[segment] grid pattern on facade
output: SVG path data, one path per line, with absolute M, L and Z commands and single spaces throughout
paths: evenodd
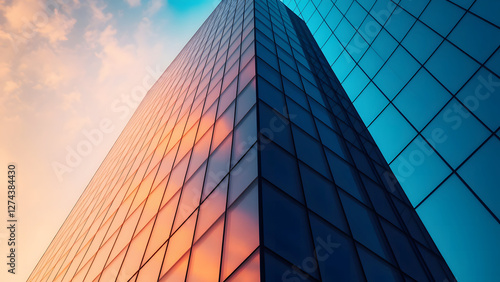
M 305 25 L 278 0 L 227 0 L 222 2 L 151 89 L 84 192 L 30 277 L 29 281 L 260 281 L 330 281 L 334 279 L 358 281 L 374 280 L 399 281 L 453 280 L 453 277 L 399 185 L 386 176 L 392 176 L 387 164 Z
M 453 277 L 399 186 L 386 181 L 389 168 L 332 71 L 329 65 L 305 24 L 276 0 L 257 0 L 255 12 L 256 30 L 257 95 L 258 99 L 260 170 L 262 178 L 262 215 L 263 249 L 266 281 L 289 281 L 306 276 L 308 281 L 401 281 L 405 280 L 428 281 L 453 280 Z M 325 250 L 325 242 L 331 243 L 330 248 Z
M 334 71 L 402 186 L 457 278 L 494 280 L 500 275 L 500 271 L 494 262 L 499 260 L 500 244 L 496 238 L 500 237 L 500 197 L 497 178 L 500 168 L 495 162 L 500 156 L 500 117 L 499 113 L 500 59 L 500 5 L 498 1 L 480 0 L 461 1 L 449 0 L 338 0 L 282 0 L 285 4 L 304 19 L 324 53 Z M 471 257 L 479 258 L 477 263 L 469 263 Z
M 188 280 L 200 281 L 199 276 L 209 281 L 217 280 L 221 269 L 221 281 L 229 276 L 247 257 L 256 252 L 257 242 L 244 239 L 258 233 L 257 208 L 251 205 L 253 192 L 235 194 L 230 191 L 243 191 L 246 187 L 238 186 L 245 181 L 230 182 L 228 173 L 236 168 L 250 172 L 244 175 L 250 180 L 257 177 L 255 153 L 248 152 L 252 144 L 245 148 L 233 147 L 233 138 L 243 138 L 248 132 L 248 121 L 256 120 L 252 106 L 255 102 L 255 85 L 253 1 L 227 1 L 218 7 L 152 88 L 119 138 L 31 275 L 29 281 L 89 281 L 130 280 L 151 281 L 160 278 L 172 281 L 187 271 Z M 250 277 L 255 270 L 252 266 L 255 261 L 249 260 L 246 267 L 240 267 L 238 271 Z M 246 222 L 246 233 L 239 235 L 241 222 Z M 230 200 L 226 201 L 228 191 Z

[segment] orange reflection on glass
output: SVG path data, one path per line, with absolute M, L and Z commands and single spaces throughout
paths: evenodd
M 201 118 L 199 127 L 197 135 L 196 142 L 201 138 L 214 123 L 215 121 L 215 117 L 217 108 L 217 104 L 214 104 L 205 112 Z
M 195 137 L 196 135 L 197 127 L 193 127 L 182 137 L 181 141 L 177 156 L 177 159 L 183 158 L 189 150 L 191 150 L 193 146 Z
M 191 247 L 196 220 L 197 212 L 195 212 L 171 237 L 167 247 L 167 250 L 163 266 L 161 271 L 162 275 L 168 271 L 189 249 Z
M 225 280 L 234 270 L 239 265 L 259 246 L 258 201 L 258 189 L 255 187 L 246 191 L 244 195 L 236 201 L 234 205 L 228 210 L 226 228 L 226 232 L 224 244 L 221 279 Z
M 226 203 L 227 187 L 227 177 L 214 191 L 203 203 L 200 207 L 199 215 L 197 225 L 195 237 L 195 242 L 199 239 L 212 224 L 222 215 L 225 210 Z
M 180 282 L 185 280 L 186 273 L 188 264 L 189 254 L 188 252 L 165 274 L 164 275 L 162 270 L 162 278 L 158 281 L 163 282 Z
M 158 211 L 162 196 L 163 196 L 164 189 L 161 187 L 157 187 L 148 197 L 137 227 L 139 230 L 143 228 L 143 226 L 151 220 L 155 215 Z
M 101 281 L 114 281 L 118 275 L 121 264 L 125 255 L 125 250 L 123 250 L 104 270 L 101 274 L 98 280 Z M 97 279 L 91 280 L 94 278 L 92 277 L 87 277 L 86 280 L 91 281 L 96 281 Z
M 125 259 L 121 267 L 120 272 L 118 276 L 118 281 L 124 281 L 129 279 L 135 272 L 139 268 L 142 258 L 144 254 L 145 250 L 153 225 L 153 221 L 152 221 L 133 238 L 128 248 Z
M 167 201 L 169 200 L 171 195 L 175 194 L 182 186 L 183 185 L 186 172 L 189 159 L 190 158 L 186 157 L 173 169 L 167 184 L 166 193 L 162 202 L 162 205 Z
M 140 270 L 137 281 L 157 281 L 165 252 L 167 244 L 166 244 L 143 266 Z
M 173 144 L 177 143 L 181 139 L 184 129 L 187 118 L 188 115 L 184 115 L 184 116 L 176 125 L 172 133 L 170 143 L 167 148 L 168 151 L 171 147 L 173 147 Z
M 255 253 L 226 280 L 226 282 L 260 282 L 260 255 L 258 251 Z
M 214 224 L 214 225 L 193 247 L 186 281 L 201 282 L 217 282 L 219 277 L 220 260 L 222 244 L 224 218 L 222 218 Z
M 185 183 L 182 189 L 181 198 L 178 208 L 174 226 L 175 231 L 188 217 L 200 204 L 201 193 L 203 185 L 205 173 L 204 165 Z
M 207 158 L 209 154 L 210 145 L 213 131 L 211 127 L 206 133 L 198 142 L 194 147 L 192 152 L 191 157 L 190 163 L 187 175 L 187 177 L 190 177 L 201 165 Z
M 179 192 L 159 211 L 153 231 L 151 235 L 151 238 L 145 253 L 145 259 L 149 259 L 152 255 L 168 238 L 170 234 L 171 227 L 173 222 L 180 194 Z
M 212 143 L 212 147 L 211 151 L 213 152 L 225 138 L 233 129 L 234 115 L 234 104 L 228 108 L 221 116 L 216 122 L 215 127 L 213 139 Z
M 224 177 L 229 171 L 230 159 L 231 148 L 232 142 L 232 134 L 230 134 L 222 143 L 210 157 L 209 159 L 205 182 L 204 185 L 203 195 L 204 197 L 211 193 L 217 185 Z

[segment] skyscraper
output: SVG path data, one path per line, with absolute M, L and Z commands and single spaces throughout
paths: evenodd
M 470 1 L 442 0 L 338 0 L 282 0 L 286 5 L 304 19 L 361 117 L 441 252 L 458 279 L 466 281 L 497 281 L 500 274 L 497 262 L 500 258 L 500 195 L 498 187 L 500 148 L 500 115 L 498 109 L 500 102 L 499 88 L 500 84 L 500 2 L 485 0 Z
M 389 168 L 305 24 L 278 0 L 225 0 L 220 4 L 148 93 L 84 192 L 30 277 L 29 281 L 185 281 L 448 281 L 454 278 L 397 182 L 392 180 Z

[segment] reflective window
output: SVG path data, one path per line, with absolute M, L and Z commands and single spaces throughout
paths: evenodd
M 418 214 L 429 231 L 451 269 L 453 269 L 455 276 L 467 280 L 480 280 L 485 281 L 490 280 L 494 281 L 498 276 L 498 269 L 496 261 L 500 258 L 500 246 L 497 241 L 500 236 L 500 225 L 456 176 L 452 176 L 429 197 L 417 210 Z M 469 259 L 474 256 L 474 260 Z
M 392 105 L 389 105 L 375 120 L 370 127 L 370 133 L 372 134 L 373 138 L 388 162 L 392 161 L 411 140 L 415 137 L 416 133 L 414 129 L 410 125 Z
M 352 239 L 348 238 L 340 232 L 331 227 L 318 217 L 311 215 L 310 218 L 313 236 L 315 239 L 315 250 L 320 270 L 322 281 L 358 281 L 363 280 L 359 262 L 357 256 L 353 255 L 356 251 L 353 244 Z
M 315 277 L 319 276 L 316 269 L 303 268 L 302 261 L 308 257 L 313 257 L 313 250 L 306 210 L 281 192 L 270 186 L 263 183 L 262 193 L 264 239 L 264 244 L 278 254 Z
M 458 171 L 460 175 L 495 214 L 498 217 L 500 217 L 500 189 L 498 189 L 498 180 L 497 176 L 500 175 L 500 167 L 497 162 L 500 158 L 500 143 L 499 139 L 493 137 L 476 152 Z
M 489 133 L 487 129 L 477 121 L 477 119 L 465 108 L 454 99 L 436 116 L 436 117 L 423 132 L 424 137 L 428 140 L 454 169 L 459 165 L 488 137 Z
M 453 93 L 456 93 L 474 73 L 480 66 L 464 53 L 449 43 L 445 41 L 436 51 L 427 62 L 425 66 L 445 87 Z
M 452 171 L 439 156 L 420 135 L 391 163 L 391 168 L 399 182 L 404 184 L 406 194 L 413 206 L 417 205 L 445 179 Z
M 379 226 L 378 221 L 373 213 L 355 200 L 343 193 L 339 193 L 344 206 L 349 225 L 355 239 L 371 250 L 387 260 L 391 260 L 390 252 L 387 245 L 382 231 Z
M 396 98 L 394 103 L 398 109 L 400 109 L 410 122 L 415 126 L 417 130 L 421 130 L 449 100 L 451 96 L 425 69 L 421 69 L 410 81 Z
M 303 203 L 303 198 L 302 191 L 298 174 L 298 168 L 296 159 L 278 146 L 268 141 L 270 143 L 265 144 L 261 153 L 261 168 L 262 176 L 281 189 Z
M 226 279 L 234 270 L 239 265 L 256 249 L 259 244 L 259 227 L 258 204 L 258 188 L 250 189 L 228 209 L 224 241 L 223 252 L 221 278 L 222 280 Z
M 220 255 L 221 257 L 222 242 L 224 223 L 222 218 L 213 225 L 193 246 L 189 263 L 189 267 L 186 278 L 186 281 L 204 282 L 219 281 Z

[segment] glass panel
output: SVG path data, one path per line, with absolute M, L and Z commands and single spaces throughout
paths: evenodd
M 427 62 L 425 66 L 446 88 L 452 92 L 452 94 L 456 93 L 480 66 L 464 53 L 449 43 L 445 41 L 435 52 Z M 437 2 L 436 0 L 431 2 Z
M 308 167 L 300 164 L 300 171 L 302 178 L 303 187 L 308 208 L 317 213 L 325 219 L 337 227 L 346 232 L 348 231 L 344 213 L 333 184 Z
M 368 281 L 385 281 L 390 282 L 403 281 L 400 274 L 392 267 L 387 263 L 382 260 L 362 247 L 358 245 L 358 250 L 363 266 L 366 277 Z
M 312 262 L 317 263 L 314 259 L 313 249 L 309 225 L 305 208 L 304 208 L 281 192 L 263 182 L 262 193 L 264 240 L 265 245 L 301 269 L 316 277 L 318 276 L 317 269 L 308 267 L 308 264 L 303 264 L 303 260 L 312 260 Z
M 231 147 L 232 135 L 230 135 L 219 147 L 210 157 L 207 170 L 206 175 L 203 194 L 205 196 L 209 194 L 218 184 L 229 171 Z
M 223 181 L 208 197 L 202 204 L 200 207 L 199 215 L 196 229 L 196 233 L 194 241 L 196 242 L 215 221 L 224 213 L 226 206 L 227 185 L 227 181 Z
M 149 259 L 152 255 L 169 237 L 175 214 L 175 213 L 180 195 L 179 191 L 159 212 L 151 236 L 145 255 L 145 259 Z
M 257 139 L 257 125 L 256 106 L 241 122 L 235 129 L 234 136 L 233 146 L 232 161 L 232 167 L 237 162 L 238 162 L 243 155 L 253 145 Z
M 229 195 L 229 202 L 228 206 L 232 204 L 237 197 L 252 183 L 257 176 L 258 172 L 257 153 L 257 145 L 255 145 L 245 156 L 233 169 L 230 174 Z
M 216 222 L 213 227 L 204 234 L 196 243 L 193 247 L 192 250 L 186 281 L 203 282 L 210 282 L 212 281 L 217 282 L 219 277 L 220 261 L 224 223 L 224 219 L 222 218 Z
M 258 250 L 233 273 L 225 282 L 260 282 L 260 251 Z
M 296 159 L 278 146 L 271 143 L 261 146 L 265 148 L 261 151 L 261 166 L 262 176 L 281 189 L 303 203 L 303 195 L 299 179 L 297 163 Z
M 158 280 L 158 278 L 162 263 L 167 245 L 166 244 L 143 266 L 140 270 L 137 281 L 154 281 Z M 108 280 L 103 280 L 106 281 Z
M 460 104 L 457 100 L 453 99 L 436 117 L 426 128 L 423 132 L 424 136 L 454 169 L 461 164 L 490 134 L 490 133 L 475 117 L 471 115 L 469 111 Z
M 212 140 L 211 151 L 213 152 L 226 137 L 233 129 L 234 115 L 234 111 L 235 107 L 233 103 L 227 111 L 222 114 L 222 115 L 217 121 L 215 125 L 214 134 Z
M 500 174 L 500 166 L 497 164 L 500 159 L 500 141 L 495 138 L 491 138 L 488 142 L 481 147 L 458 171 L 465 181 L 495 214 L 500 218 L 500 189 L 498 189 L 498 177 Z
M 136 237 L 132 239 L 128 248 L 125 259 L 121 267 L 117 280 L 128 280 L 139 268 L 142 259 L 148 242 L 153 225 L 153 221 L 151 221 Z
M 259 244 L 259 227 L 258 204 L 258 190 L 256 187 L 250 190 L 247 190 L 245 194 L 228 209 L 223 252 L 221 280 L 225 280 L 231 274 L 238 265 L 256 249 Z
M 418 207 L 417 212 L 433 239 L 458 281 L 495 281 L 500 273 L 497 262 L 500 257 L 500 245 L 497 240 L 500 236 L 500 225 L 461 181 L 457 176 L 453 175 L 444 183 L 425 201 Z M 471 261 L 471 257 L 476 258 Z
M 188 251 L 191 246 L 193 237 L 196 220 L 197 216 L 197 212 L 195 212 L 171 237 L 168 243 L 167 250 L 162 268 L 162 275 L 172 267 L 176 262 L 180 260 L 183 255 Z
M 321 277 L 323 281 L 359 281 L 363 280 L 360 266 L 352 240 L 330 226 L 322 220 L 314 215 L 310 214 L 311 225 L 314 238 L 316 256 L 318 260 L 318 264 L 320 269 Z
M 174 230 L 176 230 L 190 215 L 200 204 L 201 195 L 205 174 L 205 170 L 203 166 L 184 184 L 182 189 L 181 196 L 177 210 L 175 219 Z
M 158 281 L 163 282 L 180 281 L 184 281 L 186 276 L 187 268 L 188 266 L 189 252 L 188 252 L 166 273 L 164 273 L 164 268 L 162 268 L 162 274 L 161 272 L 162 278 Z
M 410 125 L 392 105 L 389 105 L 375 120 L 370 127 L 370 131 L 376 143 L 379 147 L 382 153 L 388 162 L 391 162 L 406 146 L 415 136 L 416 132 Z
M 359 203 L 343 193 L 340 193 L 341 198 L 349 224 L 351 230 L 355 239 L 363 244 L 382 257 L 388 260 L 391 258 L 389 250 L 386 244 L 382 230 L 379 227 L 376 216 L 371 211 L 364 207 Z

